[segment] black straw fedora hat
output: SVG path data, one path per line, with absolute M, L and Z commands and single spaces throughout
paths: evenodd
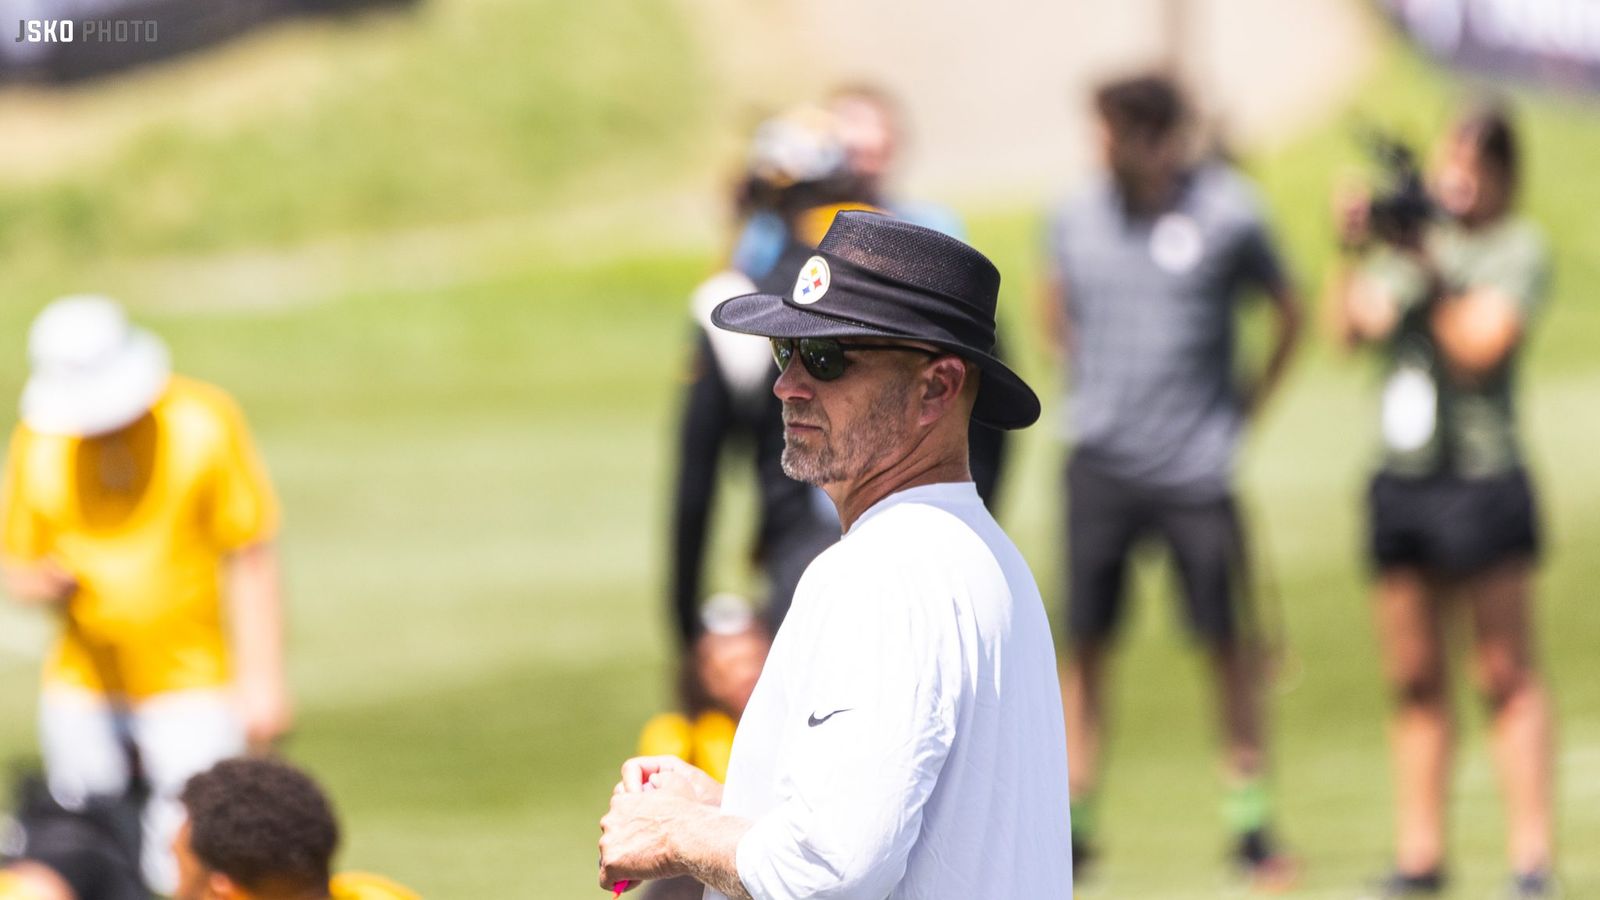
M 992 263 L 975 249 L 943 233 L 879 214 L 851 211 L 838 214 L 814 254 L 801 264 L 790 295 L 748 294 L 722 302 L 712 313 L 712 322 L 722 329 L 768 337 L 797 338 L 888 337 L 915 340 L 943 348 L 977 365 L 983 373 L 973 413 L 975 421 L 1006 430 L 1032 425 L 1040 415 L 1040 400 L 1024 381 L 995 356 L 995 312 L 1000 275 Z

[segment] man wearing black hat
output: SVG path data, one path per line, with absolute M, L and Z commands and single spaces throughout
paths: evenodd
M 972 483 L 966 454 L 969 420 L 1009 429 L 1027 427 L 1040 415 L 1034 392 L 992 354 L 998 273 L 985 257 L 952 237 L 887 217 L 853 212 L 839 215 L 815 254 L 801 265 L 788 295 L 752 294 L 725 301 L 712 315 L 718 327 L 770 337 L 781 374 L 774 388 L 784 405 L 786 472 L 824 489 L 838 509 L 845 536 L 807 569 L 737 732 L 725 790 L 703 773 L 672 757 L 629 759 L 602 824 L 600 884 L 688 874 L 711 886 L 708 898 L 1068 896 L 1072 894 L 1065 747 L 1053 648 L 1037 586 L 1025 561 L 983 506 Z

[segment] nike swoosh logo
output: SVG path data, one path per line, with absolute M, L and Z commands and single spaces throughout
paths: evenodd
M 815 727 L 827 721 L 835 715 L 841 712 L 850 711 L 854 708 L 846 708 L 833 711 L 819 718 L 813 712 L 808 718 L 808 726 Z

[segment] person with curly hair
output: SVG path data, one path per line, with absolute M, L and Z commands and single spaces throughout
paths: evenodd
M 419 895 L 386 879 L 362 873 L 332 874 L 332 861 L 340 840 L 340 827 L 328 797 L 311 777 L 285 762 L 264 758 L 236 758 L 223 761 L 188 781 L 180 797 L 188 815 L 173 845 L 179 868 L 179 885 L 173 900 L 419 900 Z

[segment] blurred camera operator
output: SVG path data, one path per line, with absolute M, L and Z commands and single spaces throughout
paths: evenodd
M 1395 227 L 1392 197 L 1343 196 L 1335 212 L 1346 259 L 1336 277 L 1332 307 L 1338 333 L 1348 347 L 1372 346 L 1385 362 L 1381 409 L 1382 456 L 1368 495 L 1377 630 L 1394 705 L 1391 739 L 1397 803 L 1395 871 L 1384 881 L 1384 896 L 1421 896 L 1441 893 L 1445 879 L 1445 811 L 1453 728 L 1446 672 L 1446 621 L 1459 614 L 1470 617 L 1476 682 L 1490 712 L 1492 742 L 1509 820 L 1508 850 L 1514 873 L 1511 897 L 1552 897 L 1552 729 L 1550 704 L 1536 664 L 1531 583 L 1539 544 L 1533 489 L 1525 471 L 1514 411 L 1514 375 L 1527 327 L 1542 304 L 1550 272 L 1547 247 L 1536 226 L 1514 212 L 1519 176 L 1519 142 L 1505 109 L 1484 105 L 1456 119 L 1438 146 L 1427 185 L 1433 209 Z

